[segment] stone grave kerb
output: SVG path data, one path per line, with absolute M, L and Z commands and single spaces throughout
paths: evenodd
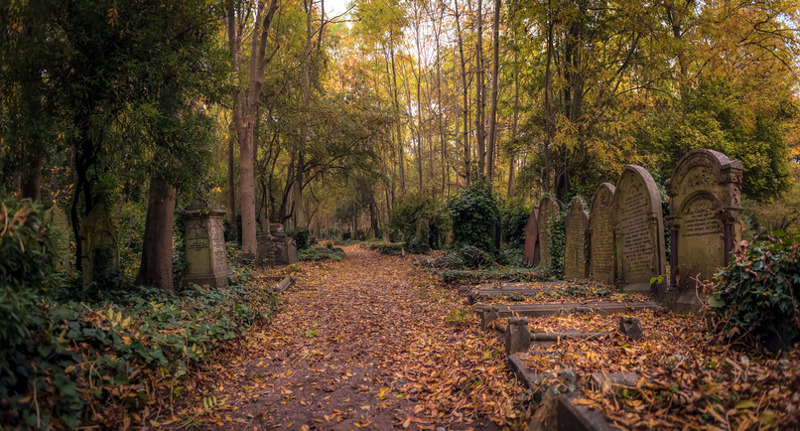
M 571 199 L 570 208 L 565 217 L 564 225 L 565 235 L 564 275 L 566 280 L 577 279 L 586 279 L 589 275 L 589 257 L 588 253 L 589 239 L 588 235 L 589 215 L 585 200 L 581 197 L 576 195 Z
M 741 191 L 743 167 L 739 161 L 732 160 L 722 153 L 708 149 L 695 149 L 684 155 L 678 163 L 670 179 L 666 181 L 665 187 L 669 198 L 670 214 L 665 221 L 670 230 L 671 239 L 670 272 L 670 288 L 680 292 L 693 291 L 696 286 L 695 276 L 701 279 L 710 279 L 717 269 L 728 263 L 735 248 L 741 241 Z
M 540 201 L 538 219 L 538 235 L 540 258 L 539 263 L 542 268 L 548 268 L 552 262 L 550 251 L 551 240 L 548 228 L 551 219 L 556 221 L 560 220 L 560 211 L 559 213 L 560 204 L 554 197 L 545 197 Z
M 204 201 L 196 200 L 182 211 L 185 218 L 185 240 L 187 267 L 183 282 L 216 287 L 228 286 L 228 267 L 224 236 L 223 217 L 227 212 L 218 209 L 212 208 Z
M 525 232 L 524 253 L 526 260 L 534 266 L 534 267 L 538 265 L 540 260 L 540 253 L 538 237 L 539 232 L 538 229 L 538 222 L 539 208 L 538 206 L 534 206 L 530 213 L 529 218 L 526 224 Z
M 652 277 L 666 276 L 666 268 L 663 211 L 657 186 L 651 174 L 643 167 L 636 165 L 625 165 L 615 186 L 614 225 L 614 234 L 616 246 L 617 275 L 617 284 L 624 286 L 629 291 L 648 292 L 659 300 L 663 299 L 666 281 L 650 284 Z
M 611 284 L 615 283 L 616 277 L 616 247 L 614 235 L 614 221 L 615 185 L 608 183 L 602 183 L 598 188 L 592 198 L 589 214 L 589 227 L 588 231 L 590 244 L 590 251 L 589 249 L 591 279 Z

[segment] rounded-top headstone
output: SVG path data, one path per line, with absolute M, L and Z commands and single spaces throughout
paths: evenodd
M 538 225 L 538 216 L 539 208 L 535 206 L 532 210 L 526 225 L 525 232 L 524 255 L 527 261 L 534 266 L 539 265 L 540 255 L 538 236 L 539 234 Z
M 663 214 L 658 189 L 650 173 L 641 166 L 626 164 L 617 182 L 615 193 L 615 235 L 617 255 L 618 281 L 632 290 L 650 291 L 650 279 L 666 274 L 663 226 Z M 657 284 L 655 294 L 660 297 L 663 291 Z
M 586 204 L 583 198 L 579 196 L 576 196 L 572 199 L 570 208 L 565 218 L 564 226 L 565 228 L 565 242 L 564 271 L 565 279 L 585 279 L 589 276 L 588 269 L 588 235 L 589 215 L 586 208 Z
M 595 193 L 592 199 L 589 216 L 590 252 L 590 267 L 592 279 L 611 284 L 615 282 L 615 266 L 614 221 L 613 215 L 614 211 L 615 186 L 609 183 L 602 183 Z
M 549 228 L 551 220 L 557 221 L 560 219 L 559 208 L 559 204 L 557 200 L 551 197 L 546 197 L 541 200 L 539 207 L 538 230 L 540 258 L 539 263 L 544 268 L 549 267 L 552 262 L 550 250 L 551 244 L 551 238 Z
M 666 221 L 671 231 L 672 243 L 670 284 L 682 290 L 692 290 L 696 284 L 695 278 L 707 281 L 722 266 L 726 265 L 735 246 L 740 241 L 741 229 L 741 206 L 740 197 L 742 177 L 742 164 L 719 152 L 706 149 L 696 149 L 689 152 L 680 160 L 666 186 L 670 201 L 670 215 Z

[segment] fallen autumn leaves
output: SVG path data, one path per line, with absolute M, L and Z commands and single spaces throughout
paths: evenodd
M 228 361 L 211 367 L 198 376 L 176 408 L 174 418 L 165 413 L 161 418 L 170 426 L 187 427 L 205 424 L 240 429 L 385 429 L 393 427 L 415 429 L 435 429 L 439 427 L 454 429 L 522 429 L 528 424 L 530 394 L 507 369 L 501 343 L 479 329 L 473 313 L 461 311 L 463 300 L 423 272 L 414 272 L 408 260 L 350 247 L 345 262 L 304 264 L 299 268 L 297 286 L 282 297 L 282 310 L 269 325 L 249 336 L 247 348 Z

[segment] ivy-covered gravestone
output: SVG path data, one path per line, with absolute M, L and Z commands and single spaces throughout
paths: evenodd
M 96 205 L 82 223 L 78 240 L 81 241 L 81 259 L 84 290 L 89 290 L 94 282 L 99 284 L 98 288 L 109 287 L 120 282 L 119 232 L 119 228 L 116 220 L 108 210 L 105 204 L 101 203 Z
M 551 221 L 556 221 L 560 220 L 559 205 L 558 201 L 554 198 L 550 197 L 546 197 L 541 200 L 539 207 L 538 228 L 538 233 L 540 257 L 539 263 L 543 268 L 547 268 L 552 264 L 551 251 L 551 242 L 550 227 Z
M 55 268 L 67 268 L 70 264 L 70 254 L 69 250 L 70 244 L 70 226 L 66 215 L 62 209 L 54 203 L 43 215 L 43 220 L 46 224 L 50 233 L 53 247 L 52 254 L 54 258 Z
M 586 202 L 579 196 L 574 196 L 571 202 L 571 206 L 564 220 L 565 236 L 564 275 L 567 280 L 588 278 L 588 233 L 589 215 L 586 209 Z

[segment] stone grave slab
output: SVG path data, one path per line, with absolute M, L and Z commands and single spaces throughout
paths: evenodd
M 477 304 L 475 310 L 482 318 L 482 327 L 486 328 L 493 320 L 512 316 L 527 317 L 547 317 L 559 314 L 584 313 L 589 314 L 614 314 L 646 309 L 660 310 L 664 309 L 654 301 L 642 301 L 619 302 L 601 301 L 535 304 Z
M 539 207 L 538 228 L 538 233 L 540 257 L 539 264 L 544 268 L 549 267 L 551 263 L 550 248 L 551 244 L 551 240 L 548 228 L 550 220 L 560 220 L 559 205 L 558 201 L 551 197 L 546 197 L 541 200 Z
M 615 186 L 609 183 L 602 183 L 593 196 L 589 216 L 590 252 L 589 250 L 591 279 L 611 284 L 615 283 L 615 265 L 614 220 L 613 216 L 614 210 Z
M 539 238 L 538 221 L 539 207 L 535 206 L 532 210 L 526 225 L 525 231 L 524 254 L 526 260 L 534 266 L 538 266 L 540 259 Z
M 227 274 L 228 268 L 225 246 L 223 221 L 224 211 L 210 209 L 204 202 L 196 201 L 183 211 L 186 218 L 186 228 L 185 239 L 187 266 L 184 283 L 194 283 L 200 285 L 207 285 L 218 287 L 226 286 L 228 282 Z
M 476 286 L 471 288 L 469 293 L 472 298 L 479 300 L 486 297 L 519 294 L 526 296 L 534 296 L 538 293 L 555 290 L 565 283 L 556 281 L 557 282 L 544 282 L 538 283 L 534 286 L 524 283 L 509 283 L 487 284 Z
M 670 201 L 670 215 L 666 221 L 671 233 L 670 276 L 670 293 L 668 301 L 676 311 L 696 311 L 700 306 L 696 293 L 697 280 L 709 280 L 719 268 L 727 265 L 734 249 L 741 240 L 741 204 L 742 166 L 740 162 L 730 159 L 724 154 L 709 149 L 697 149 L 689 152 L 680 160 L 666 186 Z
M 119 279 L 120 258 L 119 253 L 119 229 L 117 221 L 108 210 L 104 203 L 97 204 L 84 220 L 81 226 L 78 240 L 81 241 L 81 254 L 83 285 L 83 289 L 89 289 L 94 281 L 101 281 L 106 282 Z
M 650 286 L 650 280 L 654 277 L 666 275 L 665 252 L 663 229 L 663 216 L 658 189 L 650 173 L 641 166 L 626 164 L 616 184 L 614 217 L 617 257 L 617 283 L 626 286 L 626 290 L 633 291 L 649 292 L 657 297 L 663 295 L 663 286 Z
M 572 198 L 570 209 L 565 218 L 565 242 L 564 269 L 565 279 L 569 280 L 580 279 L 586 279 L 589 275 L 589 264 L 588 260 L 589 242 L 588 234 L 589 220 L 589 214 L 584 199 L 578 196 Z

